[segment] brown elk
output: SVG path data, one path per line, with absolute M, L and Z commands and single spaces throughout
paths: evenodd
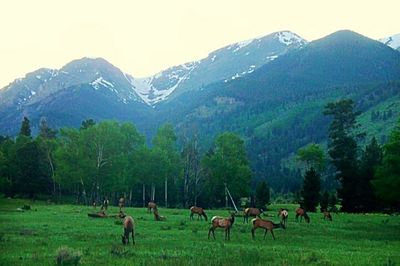
M 310 218 L 304 209 L 299 207 L 300 208 L 297 208 L 295 212 L 296 212 L 296 216 L 295 217 L 296 221 L 298 221 L 298 217 L 300 216 L 300 222 L 304 216 L 305 221 L 308 223 L 310 223 Z
M 323 210 L 323 216 L 324 220 L 327 219 L 331 221 L 332 221 L 332 218 L 331 213 L 325 210 L 324 212 Z
M 129 244 L 129 235 L 131 232 L 133 244 L 135 244 L 134 233 L 135 229 L 135 225 L 134 220 L 131 216 L 126 216 L 123 222 L 124 233 L 125 234 L 121 235 L 122 239 L 122 242 L 124 245 Z
M 261 210 L 257 208 L 246 208 L 244 211 L 243 215 L 244 219 L 243 223 L 247 222 L 248 224 L 248 218 L 249 216 L 256 217 L 260 217 L 260 215 L 263 211 L 261 208 Z
M 152 209 L 153 211 L 157 209 L 157 206 L 155 202 L 150 201 L 148 204 L 148 212 L 151 212 Z
M 251 231 L 253 240 L 255 239 L 255 231 L 257 228 L 261 228 L 265 229 L 264 238 L 265 240 L 267 232 L 270 231 L 274 240 L 275 240 L 275 235 L 274 237 L 273 229 L 280 228 L 286 229 L 285 225 L 282 222 L 278 224 L 276 224 L 268 220 L 264 220 L 260 218 L 256 218 L 252 219 L 252 221 L 253 227 Z
M 235 219 L 235 213 L 231 213 L 231 216 L 228 218 L 221 217 L 217 216 L 214 216 L 211 220 L 212 225 L 211 226 L 208 233 L 208 240 L 210 237 L 211 232 L 212 232 L 214 240 L 215 240 L 215 229 L 219 227 L 225 229 L 225 240 L 230 240 L 230 232 L 231 228 L 234 223 Z
M 288 217 L 288 209 L 280 208 L 278 215 L 280 218 L 282 223 L 286 226 Z
M 200 220 L 202 216 L 204 217 L 207 222 L 207 216 L 203 208 L 194 206 L 193 205 L 190 209 L 191 213 L 190 215 L 190 219 L 193 220 L 193 215 L 196 214 L 198 215 L 198 220 L 200 217 Z
M 124 208 L 125 204 L 125 198 L 123 197 L 122 196 L 119 200 L 119 204 L 118 205 L 121 212 L 123 208 Z
M 166 219 L 166 217 L 165 216 L 161 216 L 159 213 L 157 208 L 155 207 L 153 212 L 154 214 L 155 220 L 158 221 L 165 221 Z

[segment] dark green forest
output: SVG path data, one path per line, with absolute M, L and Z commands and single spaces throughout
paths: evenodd
M 91 119 L 83 121 L 80 129 L 64 128 L 57 130 L 50 128 L 45 119 L 41 119 L 38 136 L 32 136 L 29 118 L 22 120 L 19 134 L 14 138 L 4 136 L 0 138 L 0 177 L 1 191 L 8 197 L 50 198 L 55 201 L 65 201 L 88 204 L 106 197 L 115 203 L 123 195 L 131 206 L 142 206 L 151 200 L 168 207 L 187 207 L 193 205 L 212 207 L 222 207 L 230 204 L 226 194 L 227 188 L 237 205 L 265 207 L 270 201 L 282 194 L 279 183 L 288 187 L 289 201 L 297 202 L 310 211 L 315 211 L 318 205 L 324 208 L 340 203 L 344 212 L 363 212 L 396 209 L 400 207 L 396 193 L 400 188 L 400 120 L 387 138 L 383 147 L 375 137 L 367 139 L 358 122 L 360 111 L 367 108 L 369 104 L 397 92 L 382 88 L 382 94 L 375 88 L 356 104 L 350 99 L 327 103 L 318 112 L 325 115 L 302 127 L 300 123 L 288 123 L 289 127 L 269 132 L 265 138 L 257 137 L 248 142 L 227 128 L 215 137 L 208 149 L 202 148 L 202 134 L 185 137 L 178 136 L 170 123 L 162 125 L 151 140 L 147 140 L 132 123 L 121 123 L 114 121 L 97 122 Z M 295 168 L 281 171 L 274 170 L 273 157 L 281 158 L 285 150 L 297 148 L 296 164 Z M 325 132 L 312 127 L 326 127 L 326 135 L 315 139 L 328 138 L 327 149 L 318 144 L 304 145 L 310 142 L 308 138 L 293 137 L 308 133 Z M 267 149 L 269 156 L 258 160 L 252 158 L 261 149 Z M 260 176 L 260 172 L 272 177 L 268 183 Z M 369 119 L 374 121 L 382 115 L 374 112 Z M 328 183 L 322 176 L 332 178 Z M 271 167 L 259 166 L 260 162 Z M 394 115 L 388 111 L 386 117 Z M 290 132 L 296 131 L 291 139 Z

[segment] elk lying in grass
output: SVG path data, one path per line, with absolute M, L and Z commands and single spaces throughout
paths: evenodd
M 296 216 L 295 218 L 297 222 L 298 220 L 299 215 L 300 217 L 300 222 L 304 216 L 305 221 L 308 223 L 310 223 L 310 218 L 304 209 L 299 207 L 299 208 L 296 209 Z
M 193 205 L 190 209 L 191 213 L 190 215 L 190 219 L 193 220 L 193 215 L 196 214 L 198 215 L 198 220 L 200 217 L 200 220 L 202 216 L 204 217 L 207 222 L 207 216 L 203 208 L 194 206 Z
M 253 227 L 251 231 L 253 240 L 255 239 L 255 231 L 257 228 L 261 228 L 265 229 L 264 238 L 265 240 L 267 232 L 270 231 L 274 240 L 275 240 L 275 235 L 274 237 L 273 229 L 280 228 L 286 229 L 285 225 L 282 222 L 278 224 L 276 224 L 268 220 L 264 220 L 260 218 L 256 218 L 252 219 L 252 221 Z
M 148 204 L 148 212 L 151 212 L 152 209 L 153 211 L 157 209 L 157 206 L 155 202 L 150 201 Z
M 231 213 L 231 216 L 228 218 L 221 217 L 217 216 L 214 216 L 211 220 L 212 225 L 211 226 L 208 233 L 208 240 L 210 237 L 211 232 L 212 232 L 214 240 L 215 240 L 215 229 L 219 227 L 225 229 L 225 240 L 230 240 L 230 232 L 231 228 L 234 223 L 235 219 L 235 213 Z
M 286 227 L 288 216 L 288 209 L 280 208 L 278 215 L 280 217 L 281 221 L 281 223 L 285 225 Z
M 159 213 L 157 208 L 155 207 L 153 212 L 154 214 L 155 220 L 158 221 L 165 221 L 166 219 L 166 217 L 165 216 L 161 216 Z
M 120 237 L 122 237 L 122 243 L 125 245 L 129 244 L 129 234 L 131 234 L 132 238 L 133 244 L 135 244 L 134 235 L 135 226 L 134 219 L 130 216 L 126 216 L 123 222 L 124 234 Z
M 246 208 L 244 211 L 243 215 L 244 219 L 243 223 L 247 222 L 248 224 L 248 217 L 250 216 L 255 217 L 259 217 L 260 219 L 260 215 L 263 211 L 261 208 L 261 210 L 257 208 Z
M 324 220 L 327 219 L 331 221 L 332 221 L 332 218 L 331 213 L 325 210 L 324 212 L 323 210 L 323 216 Z
M 123 197 L 122 196 L 119 200 L 118 206 L 119 206 L 120 211 L 122 211 L 123 207 L 124 209 L 125 203 L 125 198 Z

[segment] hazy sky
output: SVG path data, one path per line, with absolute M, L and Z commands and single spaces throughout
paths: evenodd
M 17 78 L 40 67 L 59 68 L 71 60 L 87 56 L 92 57 L 103 57 L 116 66 L 136 77 L 148 76 L 168 67 L 186 62 L 203 58 L 211 51 L 231 43 L 281 30 L 290 30 L 309 40 L 314 40 L 341 29 L 350 29 L 374 39 L 400 33 L 400 0 L 359 0 L 325 0 L 276 0 L 272 1 L 230 0 L 162 0 L 156 1 L 146 0 L 138 1 L 108 0 L 0 0 L 0 88 Z

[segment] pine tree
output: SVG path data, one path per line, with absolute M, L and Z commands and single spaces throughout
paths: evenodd
M 328 210 L 329 200 L 329 193 L 326 191 L 325 191 L 322 196 L 320 202 L 320 209 L 322 213 L 324 210 Z
M 342 209 L 347 212 L 352 212 L 356 211 L 361 199 L 357 195 L 358 178 L 357 145 L 356 137 L 353 132 L 358 126 L 356 120 L 359 113 L 353 111 L 354 107 L 354 102 L 351 100 L 343 100 L 333 103 L 328 103 L 325 108 L 324 114 L 333 116 L 333 120 L 329 128 L 329 136 L 330 140 L 329 147 L 329 156 L 330 154 L 332 164 L 336 167 L 337 171 L 336 177 L 341 183 L 341 187 L 338 191 L 338 194 L 342 201 Z
M 256 195 L 255 204 L 257 208 L 262 209 L 260 208 L 265 209 L 266 207 L 267 204 L 268 206 L 270 199 L 270 189 L 265 181 L 262 181 L 258 183 L 256 189 Z
M 306 171 L 304 179 L 303 188 L 301 192 L 302 200 L 301 206 L 307 211 L 311 212 L 315 212 L 318 204 L 320 200 L 320 188 L 321 186 L 320 177 L 313 167 L 312 167 L 307 171 Z
M 56 137 L 57 131 L 58 130 L 54 130 L 49 127 L 46 119 L 44 117 L 40 120 L 39 131 L 39 136 L 45 139 L 53 139 Z
M 30 121 L 29 120 L 27 117 L 24 117 L 24 120 L 22 121 L 21 128 L 19 134 L 21 136 L 25 136 L 30 137 L 31 135 Z
M 379 198 L 383 199 L 386 203 L 399 210 L 400 210 L 400 199 L 399 195 L 400 187 L 400 126 L 400 119 L 396 128 L 392 132 L 390 136 L 389 141 L 384 147 L 384 151 L 383 160 L 382 164 L 378 167 L 376 175 L 375 180 L 373 180 L 373 185 Z
M 362 200 L 360 202 L 359 211 L 365 212 L 366 211 L 372 211 L 378 209 L 378 203 L 371 182 L 374 178 L 376 168 L 382 163 L 383 152 L 381 147 L 378 143 L 375 137 L 373 137 L 370 143 L 365 148 L 362 154 L 360 165 L 359 184 L 357 188 L 359 192 L 359 196 Z

